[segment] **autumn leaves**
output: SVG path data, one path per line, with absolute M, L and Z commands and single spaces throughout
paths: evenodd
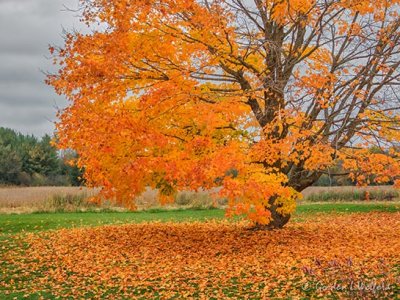
M 48 83 L 71 101 L 69 107 L 60 113 L 57 134 L 60 148 L 72 148 L 80 154 L 78 165 L 86 170 L 86 182 L 91 186 L 102 187 L 101 198 L 113 199 L 134 209 L 134 199 L 148 187 L 159 188 L 162 201 L 170 201 L 176 191 L 221 188 L 221 194 L 229 199 L 231 213 L 245 213 L 256 223 L 266 224 L 276 215 L 286 219 L 293 211 L 300 192 L 317 181 L 320 176 L 339 166 L 358 184 L 395 182 L 400 175 L 399 151 L 398 147 L 400 123 L 396 96 L 400 77 L 398 56 L 400 44 L 398 1 L 302 1 L 213 1 L 161 0 L 82 1 L 83 19 L 93 30 L 91 34 L 68 33 L 63 49 L 50 49 L 61 72 L 48 76 Z M 232 169 L 236 170 L 236 176 L 225 175 Z
M 348 297 L 394 297 L 396 290 L 396 279 L 400 275 L 398 267 L 400 245 L 398 237 L 400 226 L 398 213 L 370 213 L 345 215 L 327 215 L 300 223 L 293 223 L 281 231 L 265 232 L 247 230 L 249 223 L 210 222 L 206 223 L 153 223 L 92 228 L 68 229 L 29 235 L 21 238 L 19 243 L 27 243 L 24 251 L 10 251 L 2 255 L 1 260 L 14 265 L 9 275 L 13 278 L 12 283 L 7 289 L 22 289 L 27 295 L 36 292 L 51 292 L 56 296 L 97 298 L 108 294 L 110 298 L 160 298 L 164 299 L 185 297 L 199 299 L 251 298 L 260 299 L 291 297 L 298 298 L 335 296 L 339 298 Z M 373 292 L 355 288 L 356 284 L 370 285 L 382 283 L 391 288 Z M 343 289 L 331 289 L 334 284 L 342 285 Z M 20 283 L 23 278 L 30 278 L 29 282 Z

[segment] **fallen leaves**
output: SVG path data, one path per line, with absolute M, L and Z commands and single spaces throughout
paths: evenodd
M 68 229 L 21 236 L 18 243 L 26 248 L 11 248 L 0 257 L 5 264 L 14 265 L 9 270 L 8 279 L 1 281 L 0 288 L 13 292 L 23 291 L 28 294 L 50 292 L 57 297 L 122 298 L 201 298 L 205 299 L 240 298 L 306 297 L 349 296 L 369 298 L 379 297 L 393 297 L 398 291 L 400 237 L 400 213 L 369 213 L 317 218 L 303 223 L 293 223 L 282 230 L 269 232 L 248 230 L 248 223 L 213 222 L 201 223 L 156 223 L 88 228 Z M 370 288 L 375 283 L 375 289 Z

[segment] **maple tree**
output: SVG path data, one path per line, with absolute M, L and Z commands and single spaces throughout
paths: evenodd
M 288 222 L 302 191 L 340 162 L 347 174 L 360 184 L 368 184 L 371 178 L 378 183 L 397 182 L 400 171 L 398 142 L 400 129 L 398 107 L 400 31 L 399 1 L 373 0 L 273 0 L 269 1 L 219 0 L 81 0 L 82 20 L 90 29 L 90 33 L 67 33 L 63 47 L 50 47 L 55 63 L 61 66 L 59 73 L 49 75 L 47 81 L 70 100 L 70 105 L 61 112 L 57 130 L 59 147 L 76 149 L 80 156 L 78 165 L 85 168 L 85 175 L 88 185 L 102 187 L 101 197 L 112 198 L 134 209 L 134 198 L 148 187 L 157 188 L 163 201 L 171 201 L 176 191 L 220 188 L 218 194 L 229 199 L 228 214 L 245 214 L 262 228 L 280 228 Z M 379 147 L 379 152 L 369 150 L 372 145 Z

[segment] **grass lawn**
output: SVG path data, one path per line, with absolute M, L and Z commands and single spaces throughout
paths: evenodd
M 188 221 L 200 221 L 212 219 L 224 219 L 224 210 L 218 209 L 180 209 L 178 210 L 154 210 L 135 212 L 88 212 L 66 213 L 43 213 L 21 214 L 0 214 L 0 235 L 9 234 L 13 234 L 21 232 L 33 232 L 52 229 L 66 228 L 86 226 L 96 226 L 110 224 L 117 224 L 134 223 L 150 221 L 171 221 L 175 222 Z M 371 212 L 371 211 L 392 212 L 400 211 L 400 202 L 376 203 L 372 202 L 368 203 L 352 203 L 304 203 L 299 205 L 292 221 L 300 221 L 315 214 L 338 213 Z
M 245 266 L 250 262 L 234 254 L 238 246 L 244 254 L 264 268 L 272 261 L 266 257 L 252 257 L 262 247 L 272 247 L 270 251 L 289 253 L 295 248 L 300 247 L 292 259 L 279 262 L 293 264 L 293 279 L 290 272 L 290 286 L 283 282 L 278 284 L 292 293 L 307 276 L 301 275 L 302 266 L 298 262 L 311 261 L 311 254 L 330 266 L 334 253 L 354 255 L 354 264 L 359 263 L 356 270 L 361 270 L 364 263 L 362 257 L 371 246 L 371 258 L 385 253 L 377 250 L 382 242 L 387 249 L 388 266 L 386 272 L 400 273 L 400 266 L 392 264 L 390 259 L 400 261 L 393 250 L 400 240 L 396 236 L 396 225 L 391 225 L 399 218 L 400 202 L 392 202 L 342 203 L 301 203 L 287 229 L 271 233 L 248 233 L 239 228 L 233 229 L 227 225 L 202 225 L 199 221 L 224 219 L 224 211 L 220 209 L 189 210 L 155 210 L 136 212 L 88 212 L 64 213 L 0 214 L 0 282 L 0 299 L 23 299 L 25 294 L 28 299 L 38 299 L 40 295 L 47 299 L 55 299 L 60 293 L 51 294 L 50 290 L 60 286 L 61 295 L 78 293 L 81 297 L 90 298 L 100 295 L 98 291 L 93 294 L 83 291 L 85 284 L 96 290 L 103 290 L 116 296 L 126 293 L 128 300 L 133 294 L 140 298 L 169 298 L 166 290 L 151 290 L 154 284 L 174 287 L 175 281 L 184 280 L 185 291 L 195 297 L 205 291 L 228 297 L 241 293 L 245 298 L 255 296 L 258 290 L 267 289 L 269 282 L 262 282 L 258 270 L 251 271 L 254 265 L 248 265 L 249 271 L 239 271 L 236 267 L 228 272 L 229 280 L 222 280 L 215 270 L 220 269 L 219 260 L 213 260 L 214 255 L 229 264 L 224 267 L 229 269 L 232 262 Z M 126 272 L 123 278 L 137 276 L 132 272 L 132 264 L 142 261 L 136 268 L 145 275 L 135 284 L 140 289 L 132 291 L 132 283 L 122 290 L 118 287 L 128 284 L 117 276 L 113 267 Z M 170 271 L 165 279 L 159 277 L 153 263 L 151 269 L 140 253 L 147 251 L 150 257 Z M 339 267 L 319 280 L 334 280 L 332 276 L 348 273 L 339 262 Z M 190 272 L 177 261 L 173 265 L 178 256 L 173 255 L 186 249 L 182 255 L 190 266 Z M 41 281 L 50 284 L 38 293 L 31 293 L 28 289 L 38 290 L 31 283 Z M 198 269 L 197 262 L 202 266 L 209 265 L 210 283 L 204 282 L 204 267 Z M 173 222 L 167 225 L 151 223 L 134 227 L 123 224 L 150 222 L 150 221 Z M 280 295 L 275 283 L 271 287 L 269 297 Z M 381 278 L 373 267 L 366 278 Z M 382 224 L 387 218 L 392 220 L 386 231 L 382 231 Z M 198 241 L 203 234 L 212 238 L 209 242 Z M 210 289 L 215 280 L 221 286 L 214 291 Z M 343 247 L 342 238 L 345 246 L 349 239 L 356 239 L 353 244 Z M 325 217 L 320 225 L 313 220 L 321 216 Z M 235 244 L 243 235 L 245 240 L 241 246 Z M 193 283 L 180 276 L 193 276 Z M 123 261 L 114 266 L 114 256 Z M 315 274 L 311 275 L 307 282 L 315 282 Z M 84 232 L 79 227 L 94 227 Z M 375 266 L 370 260 L 364 267 Z M 339 228 L 348 228 L 352 231 L 348 233 Z M 109 266 L 104 262 L 111 259 L 113 263 Z M 99 260 L 103 265 L 90 265 Z M 284 273 L 279 276 L 280 280 L 289 274 Z M 118 226 L 102 227 L 102 225 L 113 224 Z M 307 250 L 309 243 L 317 243 Z M 184 294 L 169 295 L 178 298 Z M 272 274 L 261 273 L 266 278 Z M 356 272 L 353 276 L 365 276 Z M 306 293 L 319 292 L 312 289 Z M 76 285 L 82 290 L 73 290 Z M 51 230 L 66 228 L 58 232 Z M 71 264 L 76 255 L 78 260 Z M 111 276 L 106 282 L 99 282 Z M 168 237 L 169 232 L 176 233 Z M 19 262 L 26 264 L 22 268 Z M 335 244 L 326 246 L 336 240 Z M 344 296 L 338 292 L 337 297 Z

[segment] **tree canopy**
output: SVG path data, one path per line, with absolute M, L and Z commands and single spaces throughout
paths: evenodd
M 82 171 L 75 166 L 69 165 L 68 161 L 75 159 L 76 155 L 73 151 L 69 150 L 59 153 L 52 143 L 52 139 L 48 134 L 39 139 L 31 135 L 25 135 L 18 133 L 11 129 L 0 127 L 0 184 L 13 185 L 23 185 L 27 186 L 36 185 L 80 185 L 81 181 Z
M 70 100 L 70 105 L 61 112 L 57 130 L 60 148 L 73 148 L 80 156 L 78 165 L 86 169 L 85 177 L 89 185 L 103 187 L 101 195 L 134 207 L 133 198 L 149 186 L 158 189 L 163 200 L 168 201 L 177 190 L 220 187 L 219 193 L 229 199 L 229 214 L 245 214 L 259 224 L 270 224 L 270 228 L 281 227 L 288 221 L 302 190 L 339 163 L 349 176 L 360 184 L 367 184 L 372 173 L 376 182 L 397 181 L 400 174 L 399 155 L 399 69 L 400 31 L 399 1 L 373 0 L 253 0 L 81 0 L 82 21 L 91 29 L 90 33 L 69 32 L 62 47 L 51 46 L 50 50 L 61 71 L 48 75 L 48 83 Z M 380 152 L 369 151 L 372 145 L 381 148 Z

